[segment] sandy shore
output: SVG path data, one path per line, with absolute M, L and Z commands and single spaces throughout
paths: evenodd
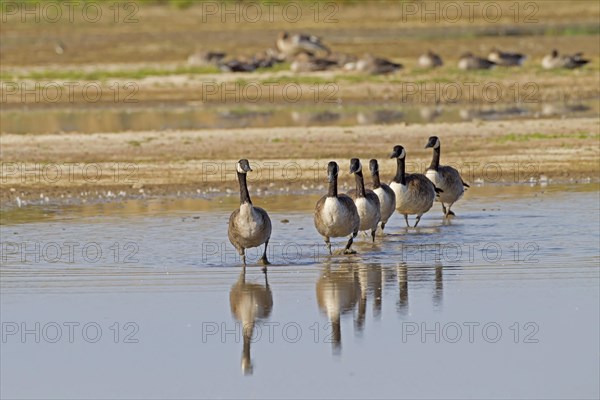
M 430 162 L 431 151 L 423 148 L 428 137 L 435 134 L 442 138 L 442 162 L 457 167 L 466 181 L 475 184 L 514 184 L 536 182 L 597 182 L 599 173 L 599 121 L 594 118 L 581 119 L 480 122 L 441 124 L 344 127 L 282 128 L 146 132 L 107 134 L 4 135 L 0 136 L 2 169 L 1 183 L 3 208 L 26 204 L 108 200 L 171 195 L 196 197 L 227 193 L 237 190 L 234 164 L 240 158 L 250 158 L 255 171 L 250 180 L 253 192 L 267 193 L 320 191 L 326 186 L 326 163 L 334 159 L 341 165 L 343 186 L 351 184 L 349 175 L 345 173 L 349 157 L 360 157 L 365 163 L 372 158 L 379 158 L 383 180 L 391 179 L 396 164 L 386 158 L 394 144 L 402 144 L 408 151 L 408 169 L 414 171 L 424 171 Z

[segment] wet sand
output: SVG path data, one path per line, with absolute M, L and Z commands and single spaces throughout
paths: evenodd
M 238 191 L 233 164 L 240 158 L 249 158 L 257 172 L 249 181 L 253 193 L 321 192 L 326 182 L 326 163 L 336 159 L 345 173 L 348 158 L 379 159 L 382 176 L 388 181 L 393 176 L 395 165 L 387 156 L 395 144 L 401 144 L 408 149 L 408 167 L 410 171 L 424 171 L 431 161 L 431 151 L 423 148 L 430 134 L 442 137 L 442 162 L 457 167 L 466 181 L 472 184 L 499 184 L 581 182 L 598 182 L 600 150 L 597 145 L 599 138 L 599 121 L 595 118 L 558 120 L 486 121 L 413 125 L 247 129 L 145 132 L 127 132 L 115 134 L 82 134 L 4 135 L 0 137 L 2 166 L 2 207 L 50 202 L 105 201 L 128 198 L 162 196 L 205 197 Z M 349 175 L 342 174 L 341 183 L 347 187 L 352 183 Z

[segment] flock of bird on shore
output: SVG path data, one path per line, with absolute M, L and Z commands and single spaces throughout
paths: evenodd
M 309 72 L 339 69 L 347 71 L 357 71 L 373 75 L 392 73 L 403 68 L 403 65 L 384 58 L 378 57 L 368 54 L 359 57 L 349 54 L 332 52 L 317 36 L 305 34 L 291 34 L 287 32 L 280 32 L 276 40 L 276 49 L 271 48 L 249 57 L 227 58 L 226 53 L 214 51 L 198 51 L 189 56 L 188 64 L 194 66 L 205 66 L 214 65 L 224 72 L 251 72 L 261 68 L 270 68 L 279 63 L 290 62 L 290 69 L 294 72 Z M 495 48 L 489 52 L 487 58 L 480 57 L 468 52 L 460 56 L 457 65 L 460 70 L 483 70 L 493 68 L 497 66 L 508 67 L 522 66 L 528 56 L 518 53 L 504 52 Z M 544 69 L 575 69 L 585 65 L 590 61 L 583 58 L 583 54 L 561 55 L 556 49 L 542 58 L 541 65 Z M 420 68 L 429 69 L 443 66 L 444 62 L 439 55 L 430 50 L 418 57 L 417 63 Z
M 441 143 L 437 136 L 431 136 L 424 148 L 433 148 L 432 161 L 425 174 L 415 173 L 408 174 L 405 169 L 407 152 L 401 145 L 395 145 L 389 157 L 397 161 L 396 175 L 388 186 L 380 181 L 378 161 L 374 159 L 370 160 L 369 167 L 372 178 L 371 190 L 365 187 L 362 163 L 358 158 L 351 158 L 349 172 L 355 175 L 356 188 L 345 194 L 338 193 L 338 182 L 339 166 L 335 161 L 329 162 L 327 171 L 329 183 L 328 193 L 317 202 L 314 214 L 314 223 L 317 230 L 324 240 L 328 250 L 331 255 L 331 238 L 350 237 L 342 253 L 347 254 L 353 253 L 351 246 L 359 231 L 370 232 L 373 243 L 379 225 L 383 233 L 386 224 L 395 211 L 404 216 L 407 227 L 410 227 L 408 215 L 416 215 L 415 228 L 423 215 L 431 209 L 436 199 L 441 203 L 444 219 L 455 215 L 451 210 L 452 205 L 461 198 L 469 185 L 463 181 L 458 171 L 454 167 L 440 165 Z M 272 231 L 272 225 L 268 214 L 264 209 L 254 206 L 249 195 L 246 178 L 247 173 L 252 171 L 248 159 L 240 159 L 236 165 L 237 174 L 240 190 L 240 207 L 233 212 L 229 218 L 228 235 L 230 241 L 238 252 L 244 265 L 246 266 L 245 249 L 265 245 L 263 254 L 259 262 L 264 265 L 268 265 L 267 250 Z

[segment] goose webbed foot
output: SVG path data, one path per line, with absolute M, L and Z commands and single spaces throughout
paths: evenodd
M 356 237 L 358 232 L 355 232 L 350 238 L 342 253 L 343 254 L 356 254 L 356 251 L 352 250 L 351 247 L 352 246 L 354 237 Z
M 259 264 L 266 266 L 266 265 L 270 265 L 270 263 L 267 258 L 267 249 L 269 241 L 269 239 L 267 239 L 265 243 L 265 246 L 263 254 L 259 261 Z
M 453 211 L 449 210 L 448 211 L 446 215 L 447 217 L 451 216 L 455 216 L 455 213 Z
M 262 255 L 264 256 L 260 258 L 258 262 L 259 264 L 264 266 L 272 264 L 268 261 L 266 255 Z M 265 269 L 266 271 L 266 268 Z

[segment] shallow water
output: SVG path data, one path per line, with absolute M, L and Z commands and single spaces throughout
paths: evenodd
M 315 105 L 292 104 L 283 107 L 272 104 L 260 105 L 213 106 L 200 103 L 171 103 L 136 106 L 106 107 L 96 104 L 80 107 L 45 107 L 0 110 L 0 132 L 21 134 L 28 133 L 45 133 L 76 132 L 87 133 L 162 130 L 261 128 L 293 126 L 346 126 L 402 123 L 455 122 L 479 120 L 512 120 L 538 118 L 563 118 L 596 117 L 600 111 L 600 102 L 597 98 L 585 101 L 574 103 L 529 103 L 505 105 L 500 104 L 494 105 L 467 104 L 422 106 L 390 102 L 382 102 L 331 104 L 324 103 Z
M 455 208 L 458 217 L 444 224 L 438 204 L 423 218 L 418 229 L 407 229 L 398 214 L 386 225 L 386 238 L 378 237 L 374 245 L 361 235 L 355 244 L 356 255 L 329 257 L 312 224 L 312 208 L 318 196 L 275 196 L 253 199 L 270 212 L 274 228 L 269 254 L 271 262 L 266 277 L 254 263 L 261 254 L 251 250 L 245 277 L 226 235 L 227 218 L 237 202 L 235 197 L 200 200 L 167 199 L 64 207 L 20 209 L 13 212 L 36 215 L 27 222 L 2 224 L 1 315 L 2 320 L 1 395 L 5 398 L 147 397 L 151 398 L 232 397 L 252 398 L 311 397 L 370 398 L 475 398 L 492 397 L 595 398 L 599 397 L 600 201 L 597 185 L 550 186 L 544 188 L 520 186 L 472 188 Z M 241 326 L 253 327 L 254 336 L 249 339 Z M 344 239 L 334 241 L 339 249 Z

